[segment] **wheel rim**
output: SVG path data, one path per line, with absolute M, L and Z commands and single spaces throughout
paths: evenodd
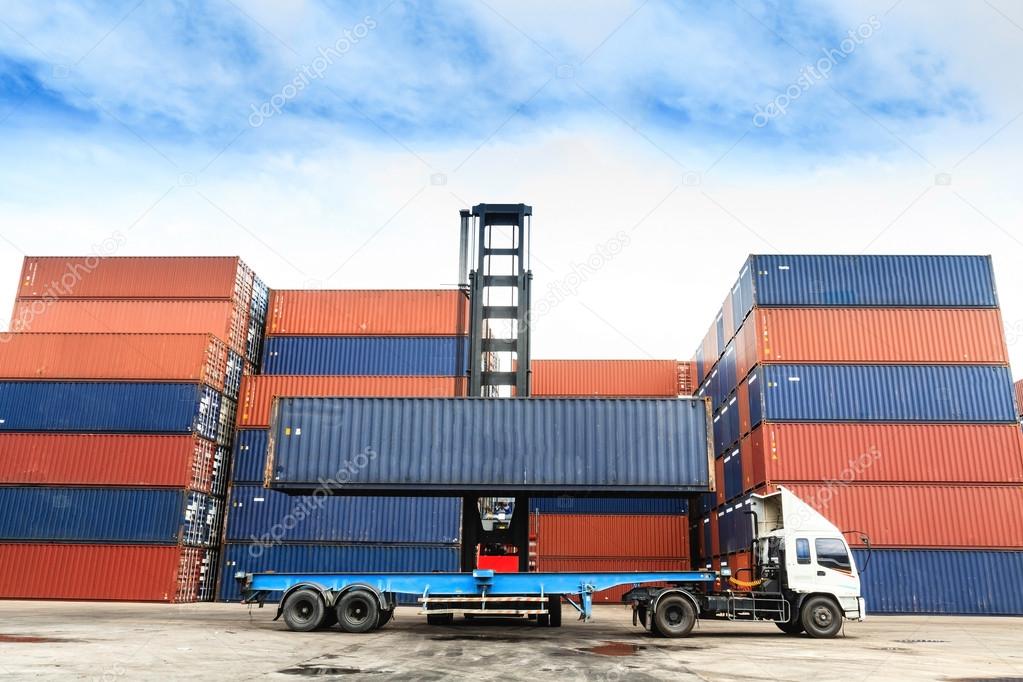
M 301 599 L 296 603 L 294 612 L 297 620 L 301 622 L 310 622 L 315 611 L 314 605 L 310 599 Z
M 679 626 L 684 620 L 682 608 L 676 606 L 672 606 L 667 609 L 665 613 L 665 618 L 668 624 L 672 626 Z
M 814 624 L 819 628 L 826 629 L 830 627 L 833 623 L 833 616 L 830 610 L 824 606 L 819 606 L 813 610 L 812 615 Z
M 345 611 L 346 618 L 349 622 L 356 623 L 362 623 L 367 619 L 369 611 L 368 605 L 364 600 L 359 599 L 350 601 Z

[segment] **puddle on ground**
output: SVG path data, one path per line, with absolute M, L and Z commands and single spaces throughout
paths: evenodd
M 594 647 L 580 649 L 580 651 L 604 656 L 621 657 L 634 655 L 648 647 L 622 642 L 606 642 L 602 644 Z
M 24 636 L 18 635 L 0 634 L 0 643 L 52 643 L 76 641 L 77 640 L 71 640 L 58 638 L 34 636 Z
M 373 674 L 390 673 L 393 671 L 378 671 L 370 670 L 368 671 L 357 668 L 337 667 L 306 664 L 276 671 L 283 674 L 302 676 L 334 676 L 364 674 Z

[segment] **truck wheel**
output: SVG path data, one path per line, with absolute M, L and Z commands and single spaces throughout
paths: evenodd
M 378 627 L 378 622 L 380 615 L 379 605 L 375 595 L 365 590 L 360 589 L 347 592 L 339 599 L 335 608 L 339 624 L 344 632 L 359 634 L 371 631 Z
M 324 619 L 325 605 L 319 593 L 313 589 L 305 588 L 296 591 L 287 597 L 282 609 L 284 621 L 290 630 L 298 632 L 308 632 L 316 629 Z
M 427 614 L 427 621 L 428 625 L 438 625 L 443 626 L 452 624 L 454 619 L 453 614 Z
M 548 598 L 549 623 L 550 627 L 562 627 L 562 604 L 560 596 L 553 596 Z
M 841 630 L 843 615 L 834 602 L 826 597 L 811 597 L 801 608 L 801 622 L 807 634 L 814 638 L 833 638 Z
M 654 615 L 653 622 L 658 632 L 661 636 L 674 638 L 687 636 L 694 627 L 696 620 L 696 612 L 691 602 L 679 594 L 665 596 L 659 600 Z
M 787 622 L 775 622 L 778 628 L 787 635 L 800 635 L 804 630 L 803 624 L 798 620 Z
M 376 627 L 380 628 L 387 624 L 392 618 L 394 613 L 394 608 L 384 610 L 380 610 Z

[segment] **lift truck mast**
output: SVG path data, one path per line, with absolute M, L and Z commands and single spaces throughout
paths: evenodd
M 529 254 L 532 207 L 524 204 L 479 204 L 460 213 L 459 284 L 470 300 L 468 395 L 493 398 L 530 395 L 530 329 L 529 320 L 532 273 L 529 268 Z M 486 568 L 507 571 L 515 564 L 521 573 L 529 570 L 529 506 L 527 497 L 505 498 L 464 497 L 462 508 L 462 571 Z M 505 549 L 514 548 L 514 555 Z

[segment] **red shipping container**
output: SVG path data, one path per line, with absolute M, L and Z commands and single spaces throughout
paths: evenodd
M 657 515 L 535 514 L 530 516 L 530 535 L 537 538 L 537 550 L 540 556 L 579 557 L 621 557 L 672 558 L 687 557 L 689 553 L 688 517 L 684 515 Z
M 0 354 L 0 379 L 184 381 L 203 383 L 223 391 L 228 359 L 228 346 L 214 336 L 202 334 L 119 334 L 32 333 L 7 335 Z
M 1018 380 L 1014 385 L 1015 397 L 1017 410 L 1017 414 L 1023 415 L 1023 380 Z
M 678 384 L 678 395 L 685 396 L 692 396 L 697 388 L 695 384 L 696 372 L 695 363 L 692 361 L 679 361 L 678 364 L 679 379 Z
M 74 333 L 211 334 L 225 342 L 237 353 L 244 355 L 247 338 L 248 311 L 230 301 L 180 300 L 56 300 L 52 301 L 19 299 L 16 303 L 10 330 L 16 332 Z
M 468 334 L 468 299 L 460 290 L 272 290 L 270 300 L 267 327 L 267 335 L 406 335 L 410 336 L 437 335 L 449 336 Z
M 215 553 L 204 549 L 164 546 L 0 543 L 0 599 L 23 599 L 138 601 L 187 603 L 197 601 L 202 592 L 211 590 L 215 567 Z
M 687 558 L 669 559 L 594 558 L 542 557 L 538 558 L 537 572 L 641 572 L 686 571 L 690 570 L 690 563 Z M 593 603 L 616 604 L 621 603 L 622 596 L 634 587 L 630 584 L 594 593 Z
M 531 391 L 534 396 L 590 396 L 631 397 L 676 397 L 679 393 L 679 366 L 676 360 L 532 360 Z
M 123 299 L 142 298 L 157 299 L 168 298 L 238 300 L 246 305 L 251 294 L 253 272 L 237 257 L 117 257 L 72 256 L 68 257 L 25 257 L 17 297 L 22 298 L 93 298 Z M 244 294 L 248 285 L 248 297 Z
M 893 424 L 871 423 L 771 423 L 759 425 L 750 436 L 755 485 L 765 481 L 786 481 L 853 480 L 859 482 L 992 482 L 1023 483 L 1023 435 L 1014 424 Z
M 219 469 L 226 464 L 217 460 L 215 443 L 191 435 L 0 433 L 0 479 L 4 484 L 93 485 L 188 488 L 209 493 Z
M 968 363 L 1003 364 L 1009 361 L 999 309 L 856 308 L 758 308 L 752 318 L 757 330 L 757 359 L 761 362 L 804 363 Z
M 717 556 L 720 554 L 719 519 L 719 513 L 716 511 L 711 511 L 709 514 L 711 529 L 711 556 Z
M 736 352 L 736 381 L 738 382 L 745 378 L 757 363 L 757 329 L 754 323 L 748 321 L 738 331 L 735 342 Z
M 828 481 L 817 483 L 781 483 L 825 516 L 840 529 L 865 532 L 874 547 L 957 547 L 1023 549 L 1023 487 L 1015 485 L 977 485 L 865 484 Z M 846 536 L 852 545 L 859 542 L 859 534 L 853 533 Z
M 718 457 L 715 461 L 715 484 L 717 505 L 722 505 L 725 501 L 725 486 L 724 463 L 724 457 Z
M 276 375 L 249 375 L 242 378 L 236 424 L 240 428 L 268 428 L 272 398 L 276 396 L 289 397 L 341 396 L 368 397 L 456 397 L 465 395 L 466 383 L 464 378 L 456 377 L 412 376 L 348 376 Z

